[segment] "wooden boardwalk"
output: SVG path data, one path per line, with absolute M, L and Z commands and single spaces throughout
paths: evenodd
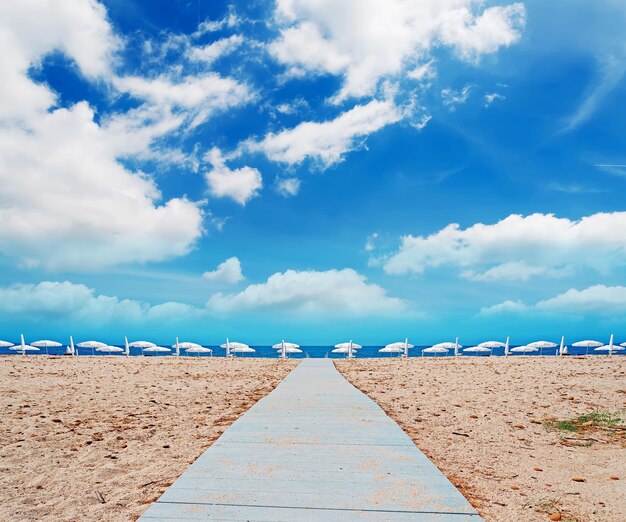
M 266 521 L 391 521 L 478 522 L 482 520 L 471 505 L 398 426 L 369 398 L 346 381 L 329 359 L 304 359 L 269 395 L 261 400 L 239 419 L 181 475 L 143 515 L 140 521 L 191 520 Z

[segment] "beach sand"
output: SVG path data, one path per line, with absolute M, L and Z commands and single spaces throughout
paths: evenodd
M 78 357 L 8 356 L 0 359 L 0 520 L 75 521 L 117 521 L 134 520 L 235 420 L 276 385 L 297 363 L 291 360 L 202 358 Z
M 570 419 L 595 411 L 626 411 L 626 357 L 602 357 L 580 358 L 533 357 L 370 359 L 337 361 L 337 367 L 348 380 L 376 401 L 409 435 L 420 449 L 436 464 L 473 504 L 486 521 L 502 522 L 506 521 L 525 522 L 552 520 L 587 522 L 626 521 L 626 432 L 618 429 L 597 428 L 597 421 L 585 426 L 575 423 L 569 426 L 572 431 L 550 428 L 545 421 Z

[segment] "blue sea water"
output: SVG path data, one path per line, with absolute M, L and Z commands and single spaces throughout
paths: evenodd
M 302 354 L 289 354 L 289 358 L 299 359 L 307 357 L 318 358 L 330 358 L 337 359 L 346 358 L 345 354 L 332 353 L 333 346 L 302 346 Z M 269 346 L 250 346 L 255 349 L 255 353 L 241 353 L 234 354 L 235 357 L 254 358 L 277 358 L 280 350 L 276 350 Z M 380 358 L 399 357 L 399 354 L 380 353 L 381 346 L 364 346 L 363 348 L 356 350 L 354 354 L 356 358 Z M 429 346 L 417 346 L 409 350 L 409 357 L 454 357 L 453 349 L 446 354 L 422 354 L 422 350 Z M 534 353 L 511 353 L 509 357 L 526 356 L 553 356 L 557 355 L 558 348 L 546 348 Z M 122 353 L 110 353 L 96 352 L 88 348 L 77 348 L 78 356 L 126 356 Z M 607 352 L 596 352 L 592 349 L 570 347 L 568 349 L 570 355 L 607 355 Z M 138 348 L 130 348 L 130 356 L 170 357 L 175 355 L 174 350 L 170 353 L 143 354 L 142 350 Z M 216 346 L 206 345 L 213 350 L 213 354 L 190 354 L 189 357 L 225 357 L 225 350 Z M 50 355 L 64 355 L 67 348 L 63 347 L 49 348 L 47 352 Z M 0 348 L 0 355 L 21 355 L 20 353 L 6 348 Z M 491 356 L 504 356 L 504 348 L 492 349 Z M 45 355 L 46 349 L 41 348 L 40 352 L 27 352 L 26 356 Z M 491 354 L 465 354 L 460 351 L 463 357 L 485 357 Z M 626 355 L 626 351 L 614 352 L 613 356 Z M 181 350 L 181 355 L 185 355 L 185 351 Z M 168 346 L 167 343 L 160 346 Z

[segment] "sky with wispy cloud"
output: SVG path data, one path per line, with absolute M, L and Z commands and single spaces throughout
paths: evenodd
M 204 0 L 27 0 L 1 3 L 0 118 L 0 337 L 98 337 L 113 343 L 126 334 L 166 341 L 177 335 L 214 343 L 227 336 L 258 345 L 286 337 L 302 344 L 333 343 L 349 337 L 370 345 L 408 337 L 418 344 L 459 336 L 470 342 L 509 335 L 520 344 L 541 337 L 626 335 L 626 5 L 620 0 L 491 1 L 473 0 L 285 0 L 232 3 Z

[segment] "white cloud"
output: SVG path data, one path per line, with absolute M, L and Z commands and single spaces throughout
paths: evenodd
M 376 247 L 375 243 L 379 236 L 379 233 L 375 232 L 374 232 L 367 237 L 365 246 L 365 250 L 366 252 L 370 252 L 375 251 Z
M 481 314 L 487 315 L 502 314 L 543 313 L 547 312 L 568 315 L 582 315 L 617 316 L 626 313 L 626 286 L 614 286 L 596 285 L 580 290 L 572 288 L 554 297 L 543 300 L 529 306 L 519 301 L 507 301 L 481 310 Z
M 468 101 L 471 91 L 471 85 L 466 85 L 460 90 L 455 90 L 450 88 L 446 88 L 441 91 L 441 95 L 443 104 L 448 107 L 450 111 L 456 110 L 456 105 L 464 104 Z
M 508 314 L 513 313 L 513 314 L 525 312 L 529 309 L 525 304 L 518 300 L 516 301 L 508 300 L 501 303 L 488 307 L 482 308 L 480 312 L 482 316 L 483 315 L 491 315 Z
M 192 128 L 204 122 L 215 113 L 246 103 L 251 100 L 253 96 L 248 87 L 230 78 L 226 78 L 214 73 L 205 73 L 200 76 L 187 76 L 177 81 L 165 76 L 150 79 L 137 76 L 128 76 L 115 79 L 114 84 L 120 91 L 129 93 L 156 106 L 163 113 L 170 113 L 177 109 L 183 109 L 187 118 L 190 122 L 189 126 Z
M 113 55 L 119 43 L 107 21 L 104 7 L 91 0 L 62 3 L 41 0 L 28 2 L 4 3 L 0 6 L 0 26 L 6 58 L 0 66 L 4 70 L 2 88 L 12 92 L 11 97 L 0 96 L 0 116 L 4 124 L 0 127 L 0 253 L 19 258 L 24 266 L 41 265 L 48 269 L 90 270 L 122 263 L 158 261 L 187 253 L 203 232 L 201 211 L 198 205 L 180 197 L 161 202 L 161 195 L 154 181 L 142 172 L 133 172 L 118 163 L 118 157 L 148 153 L 153 140 L 179 126 L 181 119 L 141 107 L 124 114 L 103 117 L 101 124 L 95 123 L 93 111 L 85 101 L 63 109 L 53 109 L 57 97 L 46 85 L 34 83 L 28 75 L 28 66 L 38 64 L 44 55 L 56 49 L 75 59 L 81 71 L 90 79 L 96 76 L 111 80 Z
M 496 100 L 504 100 L 507 98 L 503 95 L 499 93 L 495 92 L 493 93 L 489 93 L 484 95 L 484 106 L 487 107 L 491 106 Z
M 218 148 L 213 148 L 207 153 L 206 158 L 208 162 L 212 164 L 212 170 L 208 171 L 205 175 L 206 180 L 212 195 L 219 197 L 228 197 L 234 200 L 241 205 L 246 205 L 249 200 L 259 195 L 259 192 L 262 188 L 262 177 L 260 173 L 257 169 L 245 166 L 237 169 L 231 169 L 225 164 L 225 160 Z
M 227 16 L 219 20 L 214 20 L 208 19 L 199 24 L 197 31 L 193 33 L 193 36 L 198 37 L 208 33 L 219 31 L 225 28 L 231 28 L 235 27 L 241 23 L 241 19 L 234 12 L 230 12 Z
M 572 313 L 576 314 L 595 313 L 603 315 L 610 315 L 623 314 L 626 310 L 626 287 L 622 286 L 618 286 L 608 287 L 604 285 L 595 285 L 582 290 L 571 289 L 555 297 L 538 302 L 534 307 L 540 311 L 549 311 L 563 313 Z
M 278 193 L 285 197 L 291 197 L 296 196 L 299 192 L 301 184 L 300 180 L 296 178 L 285 178 L 277 180 L 276 185 L 276 189 Z
M 63 282 L 44 281 L 38 284 L 18 284 L 8 287 L 0 287 L 0 310 L 3 316 L 14 316 L 19 318 L 39 321 L 72 320 L 86 320 L 100 325 L 120 321 L 124 323 L 135 321 L 145 316 L 149 309 L 148 305 L 132 300 L 121 300 L 117 298 L 104 295 L 96 295 L 93 289 L 81 284 L 75 284 L 67 281 Z
M 245 278 L 242 272 L 241 263 L 237 257 L 231 257 L 219 264 L 215 271 L 205 272 L 202 277 L 211 281 L 229 284 L 235 284 L 244 280 Z
M 318 160 L 322 166 L 327 167 L 341 160 L 344 154 L 357 147 L 357 139 L 362 138 L 380 129 L 389 124 L 399 121 L 402 117 L 397 107 L 390 101 L 374 100 L 365 105 L 357 105 L 351 109 L 341 114 L 334 119 L 323 122 L 304 122 L 291 129 L 284 130 L 276 134 L 269 132 L 261 142 L 247 142 L 247 148 L 251 151 L 259 151 L 264 153 L 270 160 L 290 164 L 298 164 L 307 159 Z
M 434 78 L 437 74 L 434 68 L 434 64 L 435 60 L 431 58 L 431 60 L 424 64 L 419 65 L 414 69 L 408 72 L 407 75 L 410 78 L 417 81 L 426 81 Z
M 190 47 L 187 52 L 188 56 L 191 61 L 202 62 L 209 65 L 218 59 L 231 53 L 239 47 L 244 41 L 240 35 L 233 35 L 229 37 L 220 39 L 205 46 L 200 47 L 194 46 Z
M 29 67 L 38 65 L 44 56 L 54 50 L 61 51 L 74 60 L 83 74 L 92 79 L 110 76 L 112 59 L 120 43 L 108 23 L 105 8 L 94 0 L 63 2 L 52 0 L 25 0 L 17 2 L 0 2 L 0 33 L 2 37 L 2 59 L 0 63 L 0 118 L 6 125 L 6 121 L 30 122 L 55 103 L 57 95 L 46 86 L 32 82 L 28 76 Z
M 298 271 L 290 270 L 270 276 L 265 283 L 253 284 L 236 294 L 216 294 L 207 302 L 207 307 L 214 312 L 226 314 L 249 310 L 280 311 L 287 313 L 301 313 L 305 314 L 330 313 L 334 315 L 363 316 L 400 312 L 405 309 L 405 302 L 397 298 L 389 297 L 383 288 L 375 284 L 367 283 L 366 278 L 352 269 L 322 271 Z
M 474 279 L 489 280 L 525 280 L 538 275 L 550 277 L 572 274 L 577 269 L 588 268 L 603 274 L 626 264 L 626 212 L 592 214 L 579 220 L 558 218 L 551 214 L 511 215 L 493 225 L 479 223 L 462 230 L 458 224 L 452 224 L 429 236 L 403 236 L 399 250 L 385 261 L 384 270 L 391 274 L 421 274 L 426 268 L 447 266 L 456 267 L 462 270 L 461 275 Z
M 462 59 L 475 62 L 484 54 L 494 52 L 519 40 L 521 31 L 525 23 L 525 9 L 522 3 L 485 8 L 481 0 L 425 0 L 419 1 L 391 0 L 380 2 L 376 0 L 346 0 L 339 4 L 332 0 L 309 1 L 305 0 L 277 0 L 275 16 L 281 35 L 268 48 L 277 61 L 287 66 L 292 75 L 311 73 L 328 73 L 343 77 L 343 85 L 335 100 L 340 101 L 349 97 L 373 95 L 381 79 L 401 75 L 415 70 L 416 65 L 426 57 L 433 48 L 442 45 L 453 48 Z

